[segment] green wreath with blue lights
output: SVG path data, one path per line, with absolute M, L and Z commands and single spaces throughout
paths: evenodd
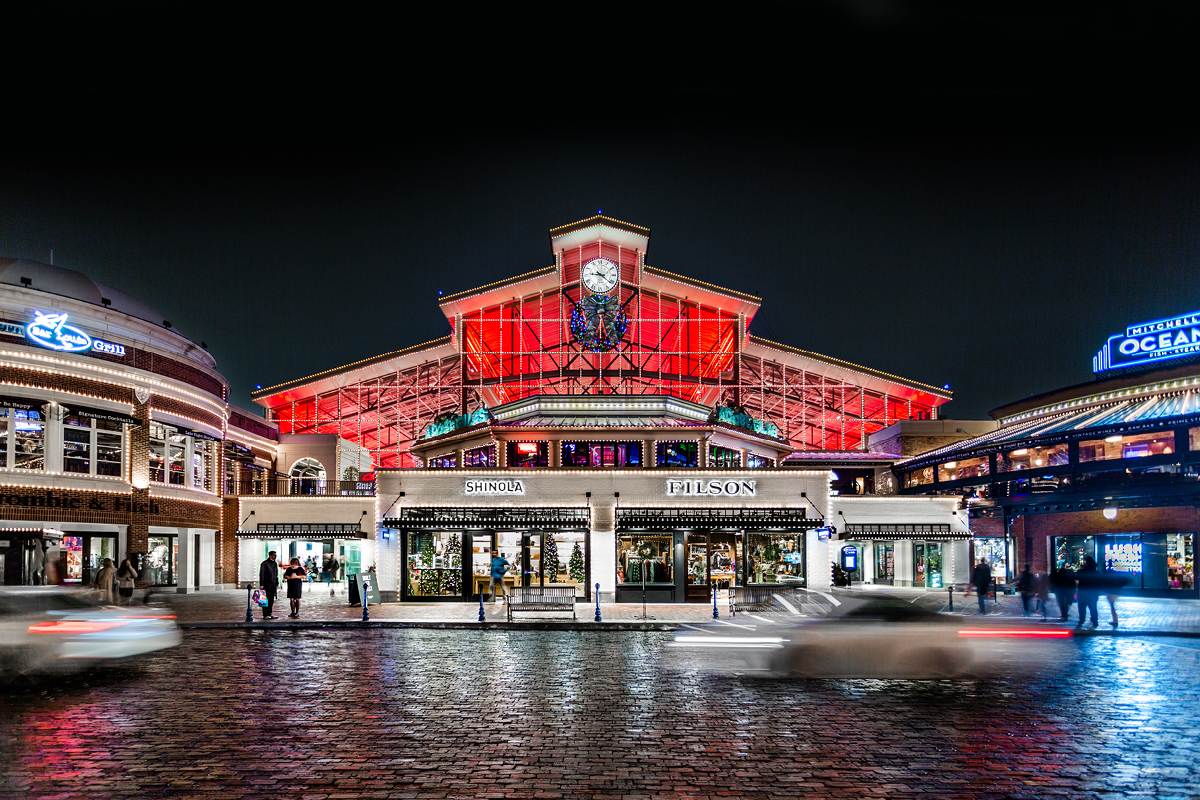
M 621 308 L 616 297 L 604 294 L 594 294 L 585 298 L 575 305 L 571 314 L 570 327 L 573 338 L 584 349 L 599 352 L 612 350 L 623 340 L 628 328 L 628 317 Z

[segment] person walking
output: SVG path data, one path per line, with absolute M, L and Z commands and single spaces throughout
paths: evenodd
M 115 590 L 117 570 L 111 558 L 103 558 L 101 569 L 97 573 L 93 585 L 99 591 L 101 603 L 105 605 L 115 605 L 117 594 Z
M 1031 612 L 1031 606 L 1036 593 L 1036 580 L 1031 570 L 1031 564 L 1025 564 L 1023 569 L 1016 583 L 1016 588 L 1020 594 L 1023 612 L 1023 616 L 1029 616 Z
M 1049 576 L 1045 573 L 1039 573 L 1036 578 L 1036 596 L 1035 613 L 1040 613 L 1043 620 L 1047 620 L 1047 612 L 1050 590 L 1050 585 Z
M 497 589 L 504 595 L 504 578 L 510 568 L 510 564 L 498 551 L 493 554 L 490 564 L 490 584 L 491 598 L 493 602 L 498 602 Z
M 991 586 L 992 576 L 992 572 L 991 568 L 985 559 L 980 559 L 978 564 L 972 572 L 971 581 L 976 590 L 978 598 L 979 614 L 986 614 L 986 597 Z
M 1115 571 L 1112 561 L 1110 560 L 1106 564 L 1102 581 L 1106 591 L 1106 596 L 1110 609 L 1111 619 L 1109 623 L 1114 629 L 1118 627 L 1119 622 L 1116 607 L 1116 603 L 1120 591 L 1128 582 L 1128 578 Z
M 1049 579 L 1049 589 L 1055 596 L 1060 612 L 1060 621 L 1068 621 L 1070 607 L 1073 601 L 1075 593 L 1075 577 L 1072 571 L 1059 566 L 1051 571 Z
M 117 570 L 116 577 L 118 588 L 119 601 L 121 605 L 128 605 L 131 601 L 137 578 L 137 572 L 132 555 L 127 555 Z
M 279 567 L 277 561 L 277 552 L 272 550 L 268 554 L 267 558 L 260 563 L 259 581 L 260 587 L 267 597 L 267 603 L 263 608 L 263 620 L 275 620 L 272 612 L 279 585 Z
M 1077 601 L 1079 605 L 1079 618 L 1076 626 L 1082 629 L 1090 611 L 1091 623 L 1090 628 L 1095 629 L 1098 625 L 1098 596 L 1103 580 L 1097 568 L 1096 560 L 1091 556 L 1085 556 L 1082 568 L 1076 574 L 1078 586 L 1077 593 Z
M 301 565 L 298 557 L 293 557 L 283 575 L 287 585 L 287 596 L 290 606 L 289 618 L 295 619 L 299 617 L 300 602 L 302 598 L 304 581 L 307 572 Z

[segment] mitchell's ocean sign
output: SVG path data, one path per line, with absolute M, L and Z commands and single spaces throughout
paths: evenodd
M 125 347 L 121 345 L 93 338 L 80 328 L 68 323 L 69 317 L 68 313 L 35 311 L 33 320 L 26 324 L 24 333 L 27 339 L 43 347 L 64 352 L 97 352 L 121 357 L 125 356 Z
M 1200 310 L 1169 318 L 1127 326 L 1124 333 L 1112 335 L 1093 359 L 1093 372 L 1098 373 L 1129 367 L 1143 365 L 1200 354 Z

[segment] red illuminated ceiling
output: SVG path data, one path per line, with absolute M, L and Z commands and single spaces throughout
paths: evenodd
M 698 281 L 644 264 L 648 229 L 604 217 L 595 217 L 550 231 L 556 264 L 440 300 L 452 331 L 450 336 L 256 392 L 255 400 L 268 408 L 283 433 L 336 433 L 371 450 L 376 466 L 415 466 L 409 447 L 438 413 L 496 406 L 536 394 L 668 394 L 710 406 L 727 399 L 741 404 L 754 416 L 773 421 L 796 449 L 839 450 L 862 449 L 869 434 L 904 418 L 931 417 L 950 394 L 934 387 L 752 336 L 747 332 L 761 301 L 756 297 Z M 619 265 L 619 284 L 613 291 L 629 321 L 621 343 L 608 352 L 588 352 L 574 342 L 570 328 L 571 311 L 587 291 L 580 281 L 580 266 L 601 256 Z

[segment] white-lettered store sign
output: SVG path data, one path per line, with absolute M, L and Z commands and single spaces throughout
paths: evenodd
M 470 496 L 522 496 L 526 494 L 524 481 L 520 479 L 466 479 L 464 483 L 464 494 Z
M 666 479 L 665 484 L 665 493 L 669 496 L 713 496 L 722 497 L 739 496 L 752 497 L 756 495 L 756 479 Z

